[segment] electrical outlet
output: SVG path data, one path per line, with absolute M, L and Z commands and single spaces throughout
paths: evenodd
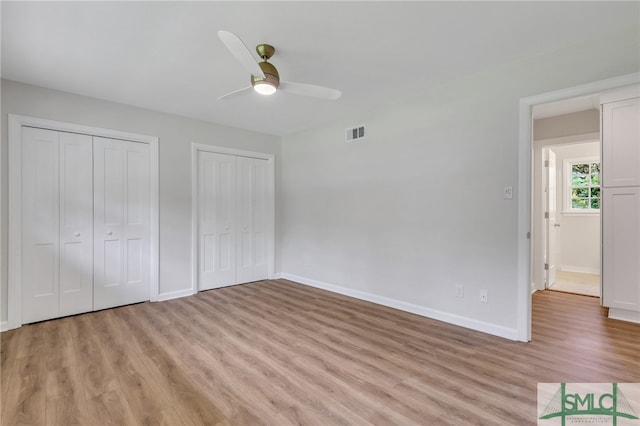
M 480 302 L 484 303 L 488 303 L 488 290 L 486 289 L 481 289 L 480 292 Z
M 464 286 L 460 284 L 458 284 L 455 289 L 456 293 L 456 297 L 461 298 L 465 297 L 464 296 Z

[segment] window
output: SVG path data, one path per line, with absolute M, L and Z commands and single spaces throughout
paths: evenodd
M 565 196 L 565 210 L 569 212 L 599 212 L 600 206 L 600 164 L 599 160 L 568 160 L 565 167 L 568 183 L 567 188 L 568 190 Z

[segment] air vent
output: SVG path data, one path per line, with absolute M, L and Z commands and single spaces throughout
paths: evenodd
M 356 140 L 363 139 L 365 136 L 365 127 L 364 125 L 356 127 L 347 129 L 346 132 L 346 141 L 348 142 Z

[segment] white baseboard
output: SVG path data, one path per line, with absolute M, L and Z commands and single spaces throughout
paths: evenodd
M 583 267 L 568 265 L 561 265 L 560 270 L 560 271 L 567 272 L 583 273 L 588 274 L 593 274 L 598 275 L 600 274 L 600 270 L 596 268 L 591 268 Z
M 1 321 L 0 324 L 0 332 L 3 332 L 9 330 L 8 325 L 8 321 Z
M 640 312 L 636 311 L 632 311 L 623 309 L 613 308 L 609 308 L 608 318 L 613 319 L 625 321 L 637 323 L 640 323 Z
M 367 301 L 411 313 L 463 327 L 512 340 L 518 340 L 518 330 L 497 325 L 458 315 L 440 311 L 394 299 L 327 283 L 286 273 L 278 273 L 275 278 L 282 278 L 313 287 L 352 297 L 358 299 Z
M 160 293 L 155 301 L 162 302 L 160 301 L 164 301 L 190 296 L 192 296 L 194 293 L 192 289 L 185 289 L 181 290 L 171 292 L 161 293 Z

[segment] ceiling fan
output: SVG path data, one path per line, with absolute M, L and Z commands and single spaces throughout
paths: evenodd
M 279 74 L 274 65 L 268 62 L 275 52 L 275 48 L 268 44 L 257 44 L 256 51 L 258 55 L 263 61 L 257 62 L 254 57 L 246 46 L 238 36 L 228 31 L 220 30 L 218 36 L 230 52 L 244 67 L 251 75 L 251 86 L 246 87 L 229 93 L 219 97 L 218 99 L 223 99 L 246 91 L 252 88 L 258 93 L 264 95 L 270 95 L 274 93 L 278 90 L 297 95 L 307 96 L 329 100 L 335 100 L 341 97 L 341 92 L 338 90 L 320 86 L 308 84 L 280 81 Z

